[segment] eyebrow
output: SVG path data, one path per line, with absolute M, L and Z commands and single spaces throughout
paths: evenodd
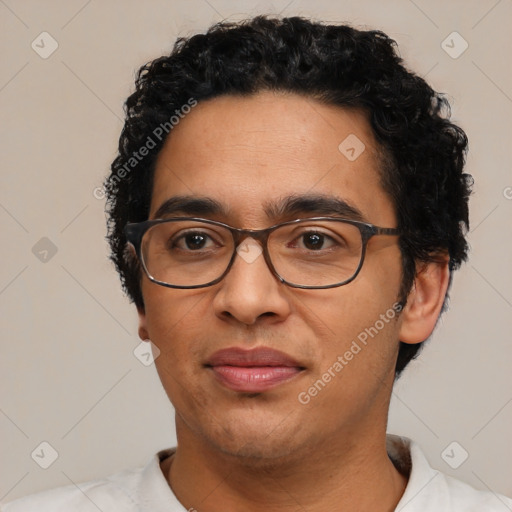
M 227 216 L 227 210 L 221 203 L 211 198 L 206 197 L 188 196 L 173 196 L 163 202 L 155 212 L 154 217 L 156 219 L 164 218 L 171 215 L 178 214 L 182 214 L 190 216 L 207 216 L 220 215 Z
M 290 195 L 283 198 L 264 202 L 263 209 L 267 217 L 273 221 L 286 220 L 305 214 L 321 216 L 333 216 L 365 222 L 365 217 L 359 209 L 345 200 L 331 195 L 315 194 L 305 194 L 303 195 Z M 180 195 L 171 197 L 163 202 L 155 212 L 154 218 L 159 219 L 178 214 L 196 217 L 215 216 L 229 217 L 230 209 L 215 199 L 208 197 L 204 197 Z
M 320 216 L 335 216 L 353 220 L 366 221 L 363 213 L 355 206 L 351 204 L 346 200 L 329 195 L 317 194 L 306 194 L 304 195 L 291 195 L 277 201 L 269 201 L 264 204 L 264 210 L 268 217 L 272 219 L 284 218 L 304 214 L 312 214 Z

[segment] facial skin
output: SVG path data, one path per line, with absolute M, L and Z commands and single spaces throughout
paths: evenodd
M 399 339 L 413 343 L 425 340 L 435 326 L 447 286 L 448 274 L 446 263 L 426 266 L 417 278 L 405 310 L 382 328 L 307 405 L 299 402 L 298 396 L 316 382 L 351 346 L 361 332 L 371 326 L 397 302 L 401 280 L 401 259 L 396 237 L 380 236 L 370 239 L 363 268 L 354 281 L 342 287 L 322 290 L 300 290 L 280 283 L 260 256 L 251 264 L 238 257 L 227 276 L 215 286 L 192 290 L 168 289 L 141 278 L 145 310 L 139 311 L 141 339 L 150 339 L 162 352 L 155 362 L 161 381 L 176 411 L 178 449 L 172 461 L 162 465 L 173 489 L 183 505 L 202 511 L 255 510 L 297 510 L 298 504 L 310 510 L 347 506 L 347 510 L 394 510 L 407 482 L 392 466 L 385 450 L 385 430 Z M 157 161 L 149 219 L 165 201 L 174 196 L 210 197 L 224 205 L 227 215 L 194 215 L 221 221 L 239 228 L 261 229 L 291 218 L 268 218 L 263 207 L 265 201 L 279 201 L 289 195 L 320 195 L 341 199 L 360 210 L 366 221 L 382 227 L 397 227 L 393 204 L 380 185 L 378 148 L 364 114 L 326 105 L 297 95 L 266 92 L 247 98 L 227 96 L 200 103 L 173 129 Z M 263 346 L 279 350 L 299 361 L 304 370 L 289 381 L 258 394 L 235 392 L 219 383 L 205 363 L 214 352 L 231 347 L 250 349 Z M 339 144 L 352 133 L 366 144 L 363 153 L 352 163 L 338 149 Z M 308 211 L 293 218 L 319 216 Z

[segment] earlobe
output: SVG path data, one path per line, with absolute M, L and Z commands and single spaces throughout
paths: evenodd
M 417 271 L 416 276 L 405 307 L 402 313 L 402 324 L 400 330 L 400 341 L 410 344 L 422 343 L 430 336 L 434 329 L 442 309 L 450 280 L 450 273 L 448 265 L 449 257 L 444 255 L 435 261 L 421 264 Z
M 144 341 L 145 340 L 150 339 L 147 327 L 146 316 L 144 309 L 141 309 L 137 308 L 139 320 L 138 334 L 140 339 Z

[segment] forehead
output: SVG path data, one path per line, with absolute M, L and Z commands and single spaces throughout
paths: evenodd
M 174 127 L 158 157 L 155 172 L 150 217 L 154 215 L 161 204 L 173 196 L 187 196 L 210 197 L 224 204 L 235 222 L 251 222 L 263 225 L 267 223 L 268 211 L 263 205 L 289 195 L 319 195 L 337 197 L 360 209 L 367 221 L 388 225 L 394 221 L 394 209 L 380 183 L 380 151 L 365 115 L 361 112 L 323 104 L 311 98 L 292 94 L 263 92 L 249 97 L 223 96 L 200 103 Z

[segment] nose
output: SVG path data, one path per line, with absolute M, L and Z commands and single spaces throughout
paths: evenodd
M 230 270 L 221 282 L 214 299 L 214 308 L 217 316 L 224 319 L 234 319 L 246 325 L 252 325 L 264 318 L 274 322 L 282 321 L 289 315 L 291 310 L 286 288 L 270 270 L 264 258 L 261 245 L 252 238 L 245 238 L 236 249 L 237 254 Z

